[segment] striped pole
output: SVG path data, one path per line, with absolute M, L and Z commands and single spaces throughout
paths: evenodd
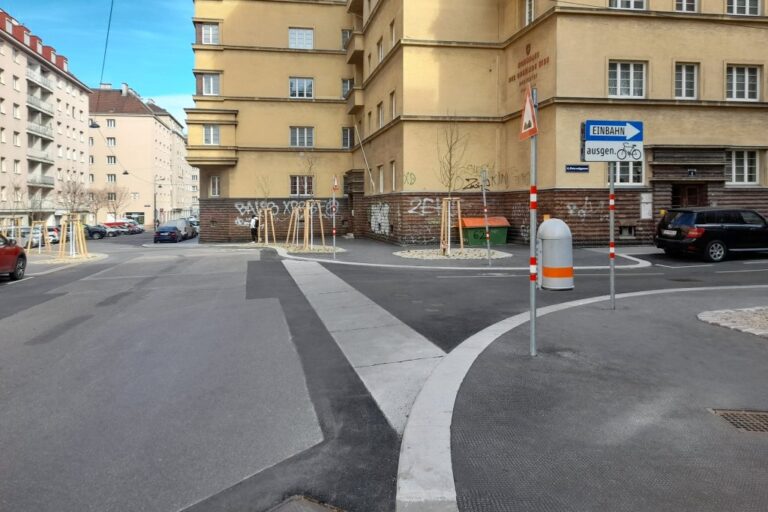
M 615 174 L 618 167 L 618 163 L 616 163 L 611 171 L 609 166 L 609 227 L 610 231 L 609 242 L 610 281 L 610 287 L 611 307 L 614 311 L 616 309 L 615 294 L 615 187 L 614 183 L 615 179 Z
M 531 139 L 531 144 L 530 148 L 531 154 L 530 189 L 530 225 L 529 229 L 530 249 L 530 356 L 537 356 L 536 335 L 536 317 L 537 313 L 536 306 L 537 266 L 537 256 L 536 252 L 537 228 L 537 142 L 538 136 L 534 135 Z M 531 89 L 534 112 L 538 110 L 537 92 L 536 88 Z
M 487 170 L 485 166 L 484 166 L 481 172 L 482 188 L 483 207 L 483 211 L 485 226 L 485 237 L 487 249 L 487 254 L 488 266 L 491 266 L 491 253 L 490 236 L 488 216 L 488 212 L 486 196 L 486 187 L 488 178 L 487 174 Z

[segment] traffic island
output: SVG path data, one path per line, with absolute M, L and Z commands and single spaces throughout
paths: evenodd
M 707 323 L 724 327 L 768 338 L 768 306 L 764 307 L 758 307 L 741 309 L 710 311 L 703 312 L 697 315 L 699 319 Z
M 393 254 L 402 258 L 428 260 L 440 260 L 444 261 L 451 260 L 480 260 L 488 258 L 488 250 L 484 248 L 482 249 L 473 248 L 455 249 L 451 252 L 450 256 L 444 254 L 438 247 L 433 249 L 413 249 L 394 252 Z M 507 253 L 495 250 L 491 250 L 491 259 L 496 259 L 511 258 L 512 254 Z

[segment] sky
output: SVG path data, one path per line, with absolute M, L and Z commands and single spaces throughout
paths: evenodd
M 184 108 L 193 106 L 192 97 L 195 87 L 192 71 L 194 61 L 191 46 L 194 39 L 194 29 L 192 24 L 193 4 L 190 0 L 115 0 L 110 38 L 106 56 L 103 81 L 116 87 L 125 82 L 145 99 L 154 99 L 158 105 L 169 111 L 183 124 L 185 117 Z M 81 81 L 92 88 L 99 85 L 111 0 L 0 0 L 0 7 L 41 38 L 44 44 L 53 46 L 58 53 L 68 58 L 70 71 Z

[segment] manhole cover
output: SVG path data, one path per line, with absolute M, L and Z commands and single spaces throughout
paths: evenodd
M 747 432 L 753 432 L 768 433 L 768 411 L 755 411 L 733 410 L 721 410 L 715 409 L 711 411 L 716 415 L 721 417 L 727 421 L 733 426 L 740 430 Z
M 269 511 L 271 512 L 344 512 L 340 509 L 324 505 L 303 496 L 296 496 L 291 498 L 274 508 Z

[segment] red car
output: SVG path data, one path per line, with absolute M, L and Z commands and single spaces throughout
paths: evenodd
M 12 280 L 21 280 L 25 273 L 27 261 L 24 249 L 16 244 L 15 240 L 10 240 L 2 235 L 0 235 L 0 274 L 7 273 Z

